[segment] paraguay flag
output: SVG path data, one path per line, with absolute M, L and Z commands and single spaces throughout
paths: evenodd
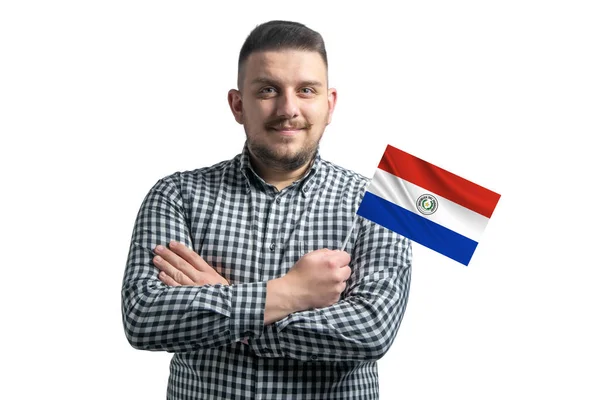
M 358 209 L 357 214 L 389 229 L 465 265 L 469 263 L 484 230 L 499 200 L 500 195 L 474 183 L 392 146 L 388 145 L 371 182 Z

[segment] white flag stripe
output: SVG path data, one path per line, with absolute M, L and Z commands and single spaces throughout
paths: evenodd
M 422 188 L 385 171 L 377 169 L 367 191 L 425 218 L 473 240 L 477 242 L 483 233 L 488 222 L 489 218 L 470 210 L 435 193 Z M 417 210 L 416 201 L 422 194 L 432 194 L 438 201 L 438 208 L 432 215 L 424 215 Z

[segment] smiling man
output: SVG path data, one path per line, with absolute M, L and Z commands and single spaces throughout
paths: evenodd
M 230 90 L 228 98 L 231 109 L 237 121 L 244 126 L 247 137 L 247 144 L 253 166 L 258 174 L 268 182 L 272 179 L 276 182 L 275 186 L 281 189 L 300 177 L 314 158 L 326 125 L 330 124 L 337 97 L 337 90 L 328 87 L 326 58 L 323 45 L 322 52 L 293 49 L 276 49 L 250 53 L 245 61 L 240 61 L 240 78 L 238 84 L 240 90 Z
M 320 34 L 299 23 L 273 20 L 255 27 L 241 48 L 238 67 L 238 88 L 229 91 L 228 100 L 233 116 L 244 128 L 247 140 L 240 155 L 212 166 L 173 174 L 158 181 L 144 199 L 135 224 L 123 283 L 122 308 L 126 337 L 136 349 L 173 351 L 167 399 L 378 399 L 377 360 L 387 352 L 396 335 L 408 300 L 411 266 L 411 245 L 405 238 L 367 220 L 359 219 L 344 251 L 338 250 L 352 224 L 369 179 L 322 159 L 317 147 L 336 106 L 337 92 L 328 86 L 327 54 Z

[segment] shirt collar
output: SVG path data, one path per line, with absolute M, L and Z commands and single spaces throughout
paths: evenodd
M 245 143 L 240 157 L 240 171 L 246 182 L 248 190 L 251 185 L 264 188 L 273 186 L 266 183 L 253 169 L 250 160 L 250 155 L 247 143 Z M 316 177 L 321 169 L 322 161 L 319 150 L 318 148 L 317 152 L 310 168 L 302 177 L 289 186 L 294 187 L 302 192 L 306 196 L 315 185 L 317 181 Z

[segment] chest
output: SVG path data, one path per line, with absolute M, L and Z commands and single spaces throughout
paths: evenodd
M 282 276 L 306 253 L 322 248 L 339 249 L 352 223 L 354 212 L 351 205 L 343 199 L 335 199 L 317 191 L 307 195 L 297 191 L 290 191 L 277 194 L 270 194 L 257 191 L 253 192 L 221 193 L 211 202 L 199 203 L 189 209 L 191 225 L 190 230 L 195 249 L 204 259 L 212 267 L 232 284 L 269 280 Z

